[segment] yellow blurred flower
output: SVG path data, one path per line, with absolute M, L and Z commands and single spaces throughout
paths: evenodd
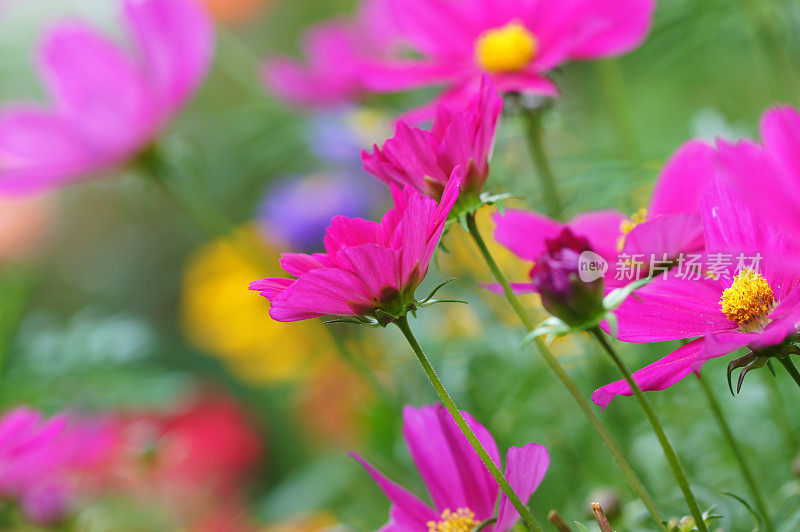
M 308 516 L 265 527 L 260 532 L 322 532 L 334 529 L 339 524 L 333 516 L 325 512 L 319 512 Z
M 190 340 L 200 348 L 223 360 L 231 371 L 241 379 L 254 384 L 261 384 L 297 380 L 308 376 L 322 356 L 330 352 L 330 343 L 321 323 L 310 321 L 291 323 L 276 322 L 268 316 L 268 300 L 247 289 L 250 282 L 279 272 L 265 270 L 258 262 L 278 264 L 277 254 L 266 247 L 253 228 L 247 227 L 240 230 L 233 238 L 214 241 L 198 249 L 190 258 L 185 272 L 181 310 L 183 327 Z M 261 251 L 269 260 L 259 261 L 257 256 Z

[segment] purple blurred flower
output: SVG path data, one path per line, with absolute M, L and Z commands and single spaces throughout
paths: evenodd
M 592 251 L 587 239 L 576 235 L 566 226 L 556 239 L 546 240 L 546 250 L 536 263 L 530 274 L 533 288 L 540 294 L 543 306 L 552 314 L 568 324 L 577 326 L 587 322 L 604 312 L 603 301 L 603 277 L 585 283 L 580 277 L 581 253 Z
M 135 42 L 132 54 L 91 27 L 79 22 L 64 22 L 52 29 L 44 39 L 37 62 L 38 69 L 53 102 L 49 106 L 16 102 L 0 108 L 0 193 L 31 193 L 66 184 L 126 162 L 144 149 L 194 92 L 208 69 L 213 49 L 213 28 L 210 18 L 194 0 L 128 0 L 123 4 L 126 29 Z
M 74 490 L 74 478 L 76 473 L 82 469 L 90 467 L 106 456 L 112 441 L 111 434 L 103 430 L 104 424 L 82 422 L 60 415 L 46 421 L 39 412 L 22 407 L 7 412 L 0 420 L 0 495 L 17 500 L 28 519 L 41 523 L 50 523 L 64 516 Z
M 366 175 L 343 170 L 338 172 L 293 176 L 286 179 L 268 189 L 259 210 L 259 224 L 266 240 L 278 239 L 295 251 L 317 251 L 327 228 L 334 216 L 340 215 L 351 218 L 365 217 L 373 210 L 378 198 L 379 186 Z

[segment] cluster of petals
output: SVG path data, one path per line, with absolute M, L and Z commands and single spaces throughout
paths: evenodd
M 397 38 L 404 46 L 395 54 L 385 54 L 365 67 L 361 75 L 363 83 L 372 91 L 391 92 L 426 86 L 439 85 L 446 87 L 442 99 L 461 104 L 473 94 L 487 70 L 492 75 L 499 91 L 503 93 L 518 92 L 556 96 L 558 90 L 546 74 L 566 62 L 613 56 L 625 53 L 639 46 L 648 34 L 655 6 L 652 0 L 384 0 L 397 29 Z M 510 26 L 524 33 L 523 45 L 527 47 L 519 63 L 507 69 L 487 69 L 480 59 L 481 40 L 493 32 L 502 32 Z M 509 57 L 519 50 L 500 50 L 496 53 L 501 57 Z
M 46 419 L 39 412 L 20 406 L 8 412 L 0 420 L 0 496 L 17 502 L 27 517 L 38 523 L 51 523 L 63 517 L 69 508 L 80 473 L 97 465 L 106 458 L 113 444 L 113 433 L 104 422 L 89 422 L 61 415 Z
M 0 194 L 17 194 L 34 192 L 69 183 L 111 168 L 132 159 L 146 147 L 195 91 L 209 67 L 213 49 L 213 26 L 207 14 L 195 0 L 125 0 L 124 18 L 128 32 L 135 46 L 132 54 L 86 24 L 75 21 L 59 23 L 46 35 L 39 50 L 37 67 L 51 100 L 49 105 L 17 102 L 0 107 Z
M 436 199 L 440 198 L 447 183 L 456 168 L 462 181 L 462 198 L 479 194 L 489 174 L 489 161 L 494 143 L 499 118 L 503 108 L 503 100 L 497 92 L 490 77 L 484 76 L 478 91 L 465 106 L 453 107 L 445 103 L 437 106 L 435 117 L 430 131 L 413 127 L 402 121 L 398 123 L 395 136 L 387 140 L 381 148 L 375 145 L 372 154 L 365 151 L 361 154 L 365 169 L 383 182 L 403 187 L 411 186 Z
M 281 260 L 282 269 L 298 278 L 269 278 L 251 283 L 251 289 L 261 292 L 271 303 L 270 314 L 277 321 L 295 321 L 328 315 L 345 316 L 367 316 L 381 309 L 392 315 L 402 314 L 413 299 L 415 290 L 425 277 L 430 261 L 442 235 L 450 211 L 458 198 L 460 181 L 456 170 L 445 188 L 439 203 L 409 186 L 402 189 L 392 185 L 394 208 L 386 213 L 380 223 L 357 218 L 335 217 L 327 231 L 324 241 L 326 253 L 307 254 L 283 253 Z
M 357 454 L 353 454 L 372 477 L 391 503 L 390 520 L 381 530 L 385 532 L 414 531 L 426 531 L 454 515 L 464 516 L 459 524 L 471 527 L 451 529 L 469 529 L 496 516 L 497 521 L 482 529 L 492 532 L 504 532 L 511 529 L 519 518 L 519 514 L 504 494 L 501 494 L 497 484 L 447 411 L 440 405 L 419 408 L 406 406 L 403 413 L 403 434 L 408 448 L 433 502 L 432 508 L 407 490 L 390 480 Z M 531 443 L 520 447 L 511 447 L 506 454 L 505 476 L 512 488 L 523 502 L 527 502 L 542 481 L 549 466 L 549 454 L 544 446 Z M 465 419 L 495 463 L 500 464 L 498 447 L 489 431 L 467 413 L 462 413 Z
M 495 239 L 523 260 L 533 263 L 546 251 L 546 241 L 557 237 L 566 226 L 575 234 L 587 239 L 593 251 L 606 260 L 611 269 L 605 280 L 608 288 L 621 283 L 614 274 L 613 268 L 627 257 L 635 257 L 646 264 L 639 270 L 643 276 L 647 274 L 651 257 L 659 261 L 676 259 L 681 253 L 701 252 L 704 245 L 700 213 L 702 192 L 718 172 L 714 149 L 702 141 L 690 141 L 679 148 L 666 164 L 659 177 L 646 212 L 646 218 L 633 227 L 623 214 L 613 210 L 594 211 L 577 215 L 565 224 L 532 211 L 512 210 L 495 214 L 493 218 L 496 225 Z M 515 290 L 522 292 L 536 291 L 530 283 L 515 283 Z

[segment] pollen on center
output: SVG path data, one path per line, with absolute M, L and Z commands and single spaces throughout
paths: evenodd
M 617 245 L 618 251 L 622 251 L 624 247 L 627 236 L 633 229 L 647 220 L 648 213 L 646 208 L 641 208 L 628 219 L 623 220 L 620 225 L 620 236 L 617 241 Z
M 757 272 L 751 269 L 743 269 L 734 279 L 732 285 L 723 292 L 720 302 L 722 312 L 731 320 L 739 324 L 741 332 L 754 332 L 762 330 L 768 322 L 767 314 L 775 307 L 774 294 L 767 280 Z
M 428 532 L 471 532 L 478 524 L 475 518 L 475 513 L 466 508 L 461 508 L 454 512 L 447 508 L 441 515 L 441 521 L 431 521 L 427 523 L 428 528 Z
M 476 43 L 476 59 L 481 68 L 489 73 L 514 72 L 523 70 L 535 56 L 539 47 L 538 41 L 534 34 L 519 22 L 511 22 L 505 26 L 488 30 L 481 34 Z

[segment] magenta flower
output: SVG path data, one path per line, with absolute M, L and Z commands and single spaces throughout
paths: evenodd
M 378 223 L 357 218 L 334 217 L 323 242 L 327 252 L 312 255 L 288 253 L 282 254 L 281 267 L 298 279 L 270 278 L 252 283 L 250 288 L 259 292 L 271 302 L 270 315 L 277 321 L 295 321 L 328 315 L 377 317 L 378 311 L 394 316 L 404 315 L 414 301 L 414 292 L 426 275 L 429 263 L 442 235 L 447 217 L 458 197 L 460 181 L 455 177 L 449 180 L 439 203 L 410 187 L 401 190 L 392 184 L 392 193 L 395 206 Z
M 582 60 L 623 54 L 639 46 L 647 35 L 655 7 L 654 0 L 460 0 L 385 0 L 399 29 L 400 36 L 421 59 L 410 59 L 399 54 L 372 64 L 363 73 L 364 82 L 371 90 L 388 92 L 439 84 L 447 87 L 442 99 L 462 102 L 476 90 L 484 73 L 491 74 L 500 92 L 530 92 L 547 95 L 557 95 L 557 88 L 547 76 L 549 71 L 570 60 Z
M 133 158 L 148 145 L 197 88 L 209 65 L 213 47 L 213 29 L 209 18 L 194 0 L 127 0 L 124 5 L 125 22 L 137 48 L 134 56 L 90 27 L 78 22 L 66 22 L 58 25 L 44 38 L 37 62 L 40 74 L 52 100 L 50 107 L 35 104 L 13 103 L 0 109 L 0 193 L 28 193 L 63 185 L 123 163 Z
M 380 530 L 386 532 L 420 532 L 458 530 L 471 530 L 481 522 L 494 517 L 500 493 L 496 483 L 444 407 L 438 405 L 419 408 L 406 406 L 403 413 L 404 423 L 403 434 L 412 457 L 427 487 L 433 502 L 432 509 L 414 495 L 388 479 L 357 454 L 350 454 L 362 464 L 391 502 L 390 521 Z M 505 476 L 511 486 L 523 502 L 527 501 L 539 486 L 549 466 L 549 454 L 544 446 L 531 443 L 521 447 L 512 447 L 507 451 Z M 484 528 L 487 532 L 504 532 L 511 529 L 520 517 L 505 495 L 501 495 L 495 523 Z M 497 465 L 500 457 L 497 445 L 489 432 L 464 411 L 465 419 Z
M 489 160 L 493 146 L 499 117 L 503 107 L 503 100 L 497 93 L 489 77 L 485 75 L 478 92 L 466 107 L 454 109 L 445 104 L 438 105 L 432 129 L 428 131 L 412 127 L 402 121 L 398 123 L 395 136 L 387 140 L 381 149 L 376 144 L 372 153 L 362 152 L 362 158 L 365 169 L 382 181 L 402 187 L 411 186 L 436 199 L 440 198 L 454 169 L 459 168 L 458 176 L 462 179 L 461 201 L 476 200 L 489 174 Z
M 703 220 L 706 238 L 707 257 L 704 270 L 698 280 L 679 276 L 654 281 L 626 300 L 616 312 L 620 340 L 631 342 L 655 342 L 699 337 L 658 361 L 634 373 L 634 378 L 643 390 L 660 390 L 669 387 L 693 372 L 698 372 L 705 361 L 747 347 L 756 355 L 770 356 L 772 348 L 780 349 L 785 341 L 796 332 L 800 317 L 800 275 L 795 268 L 786 268 L 783 263 L 798 256 L 798 250 L 785 234 L 777 230 L 745 205 L 733 197 L 729 190 L 716 181 L 710 186 L 703 199 Z M 631 395 L 628 384 L 621 380 L 596 390 L 592 397 L 595 403 L 604 407 L 617 395 Z
M 785 227 L 794 234 L 800 233 L 800 214 L 797 207 L 800 202 L 800 113 L 792 107 L 785 106 L 774 108 L 765 113 L 761 121 L 762 146 L 748 140 L 732 144 L 719 140 L 720 163 L 727 181 L 750 206 L 767 217 L 778 227 Z
M 330 106 L 354 102 L 366 93 L 361 77 L 364 63 L 367 59 L 388 51 L 394 42 L 395 29 L 382 0 L 368 0 L 363 3 L 361 11 L 353 20 L 342 19 L 323 23 L 309 30 L 305 36 L 303 46 L 307 61 L 306 65 L 288 57 L 277 57 L 267 60 L 262 69 L 262 78 L 267 87 L 278 97 L 292 104 L 306 106 Z
M 75 477 L 78 472 L 98 463 L 111 448 L 111 433 L 102 424 L 82 423 L 60 415 L 45 421 L 40 413 L 21 407 L 7 412 L 0 420 L 0 496 L 13 499 L 18 502 L 25 513 L 31 520 L 41 523 L 50 523 L 64 516 L 73 494 Z
M 692 253 L 702 251 L 704 245 L 700 212 L 702 192 L 718 172 L 714 149 L 701 141 L 690 141 L 677 150 L 664 167 L 656 183 L 648 208 L 641 210 L 628 220 L 618 211 L 594 211 L 578 215 L 565 224 L 534 212 L 510 210 L 504 214 L 496 213 L 493 218 L 496 224 L 495 239 L 525 261 L 535 262 L 546 250 L 546 240 L 555 238 L 566 227 L 576 234 L 587 239 L 592 250 L 608 262 L 612 274 L 614 266 L 623 261 L 633 260 L 644 263 L 641 273 L 647 275 L 651 258 L 673 260 L 682 253 Z M 608 286 L 621 284 L 614 275 L 607 275 L 605 279 Z M 532 291 L 531 285 L 521 283 L 514 286 L 520 291 Z

